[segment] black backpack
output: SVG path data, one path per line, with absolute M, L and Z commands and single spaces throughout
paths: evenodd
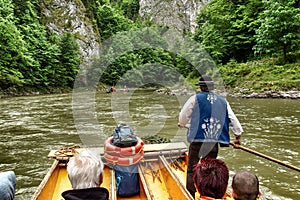
M 138 140 L 136 136 L 134 135 L 133 131 L 128 125 L 124 124 L 119 124 L 119 125 L 115 127 L 113 134 L 113 139 L 112 144 L 119 147 L 123 147 L 134 146 L 136 145 Z

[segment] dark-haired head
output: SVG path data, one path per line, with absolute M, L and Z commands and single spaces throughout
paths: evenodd
M 200 86 L 201 91 L 206 92 L 212 91 L 214 88 L 214 83 L 211 77 L 207 75 L 202 75 L 199 79 L 198 85 L 197 83 L 196 85 Z
M 229 171 L 225 163 L 221 160 L 213 158 L 207 158 L 204 158 L 195 166 L 194 171 L 194 176 L 193 176 L 196 189 L 200 194 L 201 196 L 205 196 L 215 198 L 221 198 L 225 195 L 227 188 L 229 176 Z

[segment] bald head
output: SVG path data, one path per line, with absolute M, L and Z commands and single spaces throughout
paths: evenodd
M 233 196 L 235 199 L 242 200 L 256 200 L 259 194 L 259 182 L 257 176 L 247 171 L 240 171 L 242 172 L 237 172 L 234 176 L 232 182 Z

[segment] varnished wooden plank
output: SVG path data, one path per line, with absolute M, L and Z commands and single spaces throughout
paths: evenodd
M 150 152 L 170 151 L 174 150 L 178 151 L 183 150 L 188 148 L 184 142 L 177 142 L 175 143 L 170 143 L 152 144 L 145 144 L 143 148 L 143 149 L 145 153 Z M 66 159 L 73 155 L 62 155 L 60 156 L 57 152 L 57 150 L 51 150 L 48 155 L 49 158 L 58 158 L 59 160 L 63 160 L 65 156 Z M 96 152 L 97 152 L 101 155 L 105 154 L 104 153 L 104 151 L 103 147 L 98 147 L 100 148 L 89 148 L 89 150 Z M 78 153 L 87 149 L 83 148 L 76 148 L 76 150 Z M 62 159 L 59 159 L 60 158 Z

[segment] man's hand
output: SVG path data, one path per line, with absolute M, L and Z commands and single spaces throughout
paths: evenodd
M 234 144 L 241 145 L 241 136 L 239 135 L 240 136 L 236 136 L 236 138 L 233 142 Z
M 182 125 L 178 122 L 177 126 L 179 127 L 177 128 L 185 128 L 189 129 L 190 125 L 191 124 Z

